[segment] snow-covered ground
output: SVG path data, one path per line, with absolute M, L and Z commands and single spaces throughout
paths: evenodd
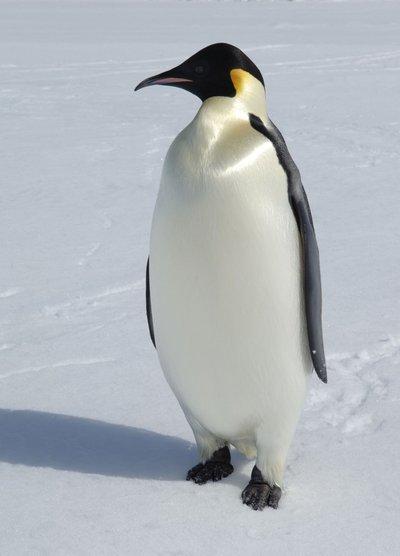
M 400 553 L 400 294 L 400 191 L 399 187 L 400 3 L 395 1 L 317 2 L 36 2 L 0 2 L 0 266 L 0 555 L 167 555 L 392 555 Z M 291 450 L 280 509 L 254 512 L 239 502 L 253 464 L 234 454 L 235 473 L 220 483 L 200 487 L 184 480 L 186 469 L 198 460 L 191 432 L 162 375 L 148 335 L 144 309 L 144 275 L 150 224 L 163 158 L 171 139 L 193 116 L 199 105 L 197 98 L 175 89 L 153 87 L 134 94 L 134 86 L 143 78 L 170 67 L 209 43 L 227 41 L 245 49 L 265 74 L 270 114 L 285 136 L 308 193 L 319 239 L 323 277 L 325 338 L 330 380 L 326 387 L 314 375 L 306 406 Z

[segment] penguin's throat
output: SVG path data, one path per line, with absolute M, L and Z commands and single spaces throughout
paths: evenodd
M 245 103 L 238 95 L 232 98 L 228 97 L 211 97 L 204 102 L 190 126 L 193 134 L 193 139 L 199 148 L 202 146 L 207 150 L 214 144 L 238 133 L 245 132 L 249 126 L 249 113 L 256 113 L 265 124 L 268 122 L 268 118 L 265 107 L 265 98 L 263 106 L 252 107 Z
M 265 92 L 264 88 L 260 82 L 254 78 L 251 81 L 247 79 L 234 97 L 230 97 L 218 96 L 209 98 L 204 101 L 196 117 L 202 125 L 212 128 L 216 127 L 218 128 L 225 124 L 229 125 L 230 122 L 243 120 L 248 121 L 249 114 L 253 114 L 257 116 L 266 124 L 269 119 L 267 113 Z

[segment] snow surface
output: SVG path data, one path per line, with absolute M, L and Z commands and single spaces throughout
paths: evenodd
M 46 2 L 0 3 L 1 240 L 0 309 L 0 555 L 224 555 L 392 555 L 400 553 L 400 374 L 400 269 L 399 114 L 400 2 L 321 2 Z M 234 453 L 235 473 L 220 483 L 201 487 L 184 481 L 186 469 L 198 461 L 191 431 L 164 379 L 148 336 L 144 308 L 144 274 L 151 217 L 165 151 L 174 136 L 194 116 L 199 100 L 180 90 L 154 87 L 133 94 L 133 88 L 141 79 L 170 67 L 207 44 L 219 41 L 231 42 L 247 51 L 265 74 L 270 114 L 285 136 L 310 198 L 320 246 L 323 277 L 325 338 L 329 369 L 328 387 L 313 378 L 306 406 L 291 450 L 280 509 L 254 512 L 240 503 L 240 493 L 247 481 L 253 463 Z

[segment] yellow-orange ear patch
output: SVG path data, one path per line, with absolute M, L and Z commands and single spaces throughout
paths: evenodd
M 248 72 L 244 70 L 240 69 L 232 69 L 230 72 L 230 76 L 235 89 L 237 94 L 241 94 L 243 91 L 245 87 L 246 82 L 248 81 L 251 76 L 252 75 Z

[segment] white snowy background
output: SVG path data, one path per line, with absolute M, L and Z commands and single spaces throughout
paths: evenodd
M 399 179 L 400 9 L 399 1 L 153 2 L 0 1 L 0 556 L 119 555 L 363 555 L 400 555 L 400 294 L 400 183 Z M 164 379 L 148 336 L 144 307 L 144 274 L 151 220 L 163 159 L 172 139 L 194 116 L 200 101 L 181 90 L 156 87 L 133 93 L 134 86 L 144 78 L 173 66 L 207 44 L 222 41 L 233 43 L 247 52 L 265 75 L 270 115 L 281 130 L 300 169 L 313 212 L 320 246 L 324 297 L 324 327 L 330 379 L 327 387 L 314 378 L 291 450 L 280 509 L 255 512 L 241 504 L 240 496 L 253 464 L 234 452 L 235 473 L 221 482 L 200 487 L 184 480 L 186 470 L 198 461 L 191 431 Z

